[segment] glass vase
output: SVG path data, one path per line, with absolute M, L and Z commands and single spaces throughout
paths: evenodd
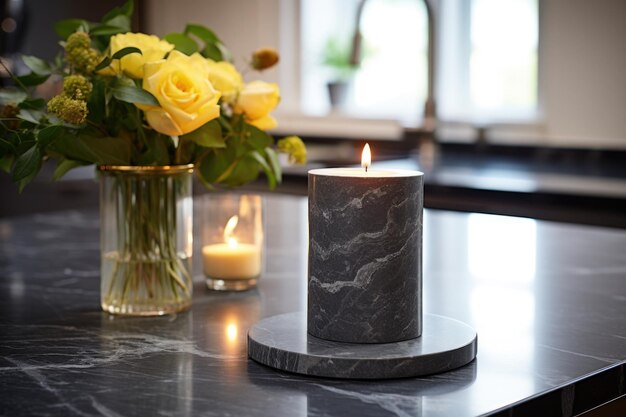
M 192 185 L 193 165 L 176 166 L 98 166 L 100 177 L 101 259 L 101 305 L 103 310 L 112 314 L 144 316 L 171 314 L 187 309 L 191 305 L 192 289 L 191 259 L 192 255 L 192 218 L 193 212 Z

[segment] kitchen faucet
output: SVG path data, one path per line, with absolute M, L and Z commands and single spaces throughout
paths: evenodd
M 423 0 L 427 11 L 428 29 L 428 49 L 427 70 L 428 74 L 427 87 L 427 94 L 424 109 L 424 115 L 422 125 L 418 130 L 433 136 L 436 126 L 435 84 L 435 17 L 433 9 L 433 0 Z M 365 4 L 368 0 L 360 0 L 357 10 L 355 29 L 350 59 L 351 66 L 358 66 L 361 60 L 362 38 L 360 30 L 360 24 L 362 12 Z

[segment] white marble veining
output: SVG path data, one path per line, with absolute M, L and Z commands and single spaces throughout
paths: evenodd
M 318 337 L 342 342 L 375 343 L 393 342 L 418 337 L 421 332 L 421 297 L 422 177 L 364 178 L 336 177 L 316 174 L 312 171 L 309 177 L 309 223 L 308 332 Z
M 251 358 L 265 365 L 285 371 L 308 375 L 347 379 L 372 379 L 376 380 L 436 374 L 452 370 L 468 364 L 475 358 L 477 349 L 476 332 L 469 326 L 457 320 L 435 315 L 425 314 L 424 319 L 423 333 L 420 337 L 395 343 L 340 343 L 317 338 L 309 335 L 306 326 L 306 315 L 302 313 L 288 313 L 267 318 L 252 326 L 248 333 L 248 353 Z
M 357 392 L 345 390 L 334 387 L 329 387 L 317 384 L 317 386 L 324 390 L 331 392 L 340 396 L 356 399 L 365 404 L 377 405 L 381 408 L 390 412 L 394 415 L 400 417 L 412 417 L 420 414 L 421 408 L 421 398 L 409 395 L 382 393 L 370 393 L 364 394 Z

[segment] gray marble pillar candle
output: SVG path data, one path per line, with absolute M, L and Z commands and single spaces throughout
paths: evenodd
M 422 291 L 421 286 L 423 183 L 423 174 L 416 171 L 388 170 L 341 169 L 320 169 L 309 171 L 309 239 L 308 313 L 307 324 L 309 334 L 327 340 L 356 343 L 390 343 L 420 337 L 422 329 Z

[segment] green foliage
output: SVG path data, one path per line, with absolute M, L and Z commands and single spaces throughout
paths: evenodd
M 37 132 L 37 139 L 39 146 L 45 149 L 50 144 L 58 137 L 63 133 L 63 127 L 58 125 L 51 125 L 46 127 L 45 127 Z
M 59 137 L 48 148 L 54 152 L 64 155 L 66 158 L 86 164 L 109 165 L 129 165 L 131 161 L 131 151 L 129 141 L 119 137 L 93 137 L 85 135 L 71 136 L 65 135 Z
M 225 60 L 230 61 L 232 58 L 230 53 L 223 43 L 213 31 L 201 25 L 195 24 L 188 24 L 183 33 L 172 32 L 168 34 L 163 38 L 167 41 L 175 45 L 175 49 L 188 55 L 198 52 L 205 57 L 217 61 Z
M 41 163 L 41 151 L 36 143 L 20 156 L 15 163 L 12 175 L 13 181 L 17 182 L 30 176 L 34 173 L 39 170 Z
M 125 33 L 131 31 L 131 20 L 134 8 L 134 2 L 130 0 L 120 7 L 116 7 L 106 14 L 99 23 L 89 22 L 82 19 L 69 19 L 57 22 L 54 27 L 56 32 L 62 40 L 67 40 L 74 32 L 86 32 L 93 38 L 93 42 L 102 50 L 105 49 L 111 36 L 120 33 Z
M 83 29 L 83 31 L 88 31 L 89 27 L 89 22 L 81 19 L 68 19 L 57 22 L 54 26 L 55 31 L 61 39 L 65 40 L 72 34 L 80 29 Z
M 39 111 L 34 111 L 25 109 L 21 109 L 17 115 L 17 118 L 22 119 L 22 120 L 33 124 L 34 125 L 38 125 L 39 123 L 39 119 L 43 117 L 43 112 Z
M 198 176 L 204 184 L 223 185 L 229 187 L 236 187 L 254 180 L 258 177 L 260 170 L 264 172 L 270 189 L 274 189 L 281 181 L 281 171 L 276 154 L 272 148 L 274 140 L 265 132 L 247 123 L 239 116 L 227 117 L 222 115 L 219 120 L 220 125 L 229 126 L 230 130 L 226 136 L 225 147 L 213 149 L 205 154 L 198 165 Z
M 224 138 L 222 135 L 222 130 L 218 121 L 219 120 L 212 120 L 194 131 L 180 137 L 181 141 L 189 140 L 201 146 L 208 148 L 222 148 L 226 147 Z
M 86 165 L 80 162 L 67 159 L 60 159 L 54 172 L 52 178 L 55 182 L 56 181 L 63 177 L 69 170 Z
M 130 103 L 147 105 L 150 106 L 159 106 L 159 102 L 152 94 L 145 90 L 141 88 L 132 86 L 117 86 L 111 89 L 112 95 L 117 99 L 121 101 Z
M 332 70 L 338 79 L 349 79 L 359 67 L 350 63 L 351 53 L 351 46 L 349 42 L 345 41 L 340 41 L 338 38 L 332 37 L 327 40 L 323 53 L 323 64 Z
M 196 42 L 192 39 L 184 34 L 178 33 L 168 33 L 163 39 L 167 41 L 174 45 L 175 45 L 175 49 L 185 54 L 190 55 L 198 51 L 198 46 Z
M 6 90 L 0 90 L 0 105 L 14 104 L 15 105 L 20 103 L 26 99 L 28 95 L 25 91 L 5 89 Z
M 44 82 L 49 78 L 50 74 L 42 75 L 34 72 L 30 72 L 32 73 L 22 76 L 16 77 L 20 84 L 26 87 L 38 86 Z
M 27 99 L 18 104 L 18 108 L 22 109 L 31 110 L 42 110 L 46 105 L 46 101 L 42 99 Z
M 22 56 L 22 59 L 27 66 L 33 71 L 31 72 L 41 75 L 49 75 L 51 72 L 51 66 L 45 61 L 39 58 L 32 56 Z
M 108 67 L 114 60 L 118 60 L 129 54 L 133 53 L 137 53 L 142 54 L 142 52 L 139 48 L 133 47 L 125 47 L 118 51 L 110 57 L 106 57 L 95 67 L 94 71 L 98 71 Z

